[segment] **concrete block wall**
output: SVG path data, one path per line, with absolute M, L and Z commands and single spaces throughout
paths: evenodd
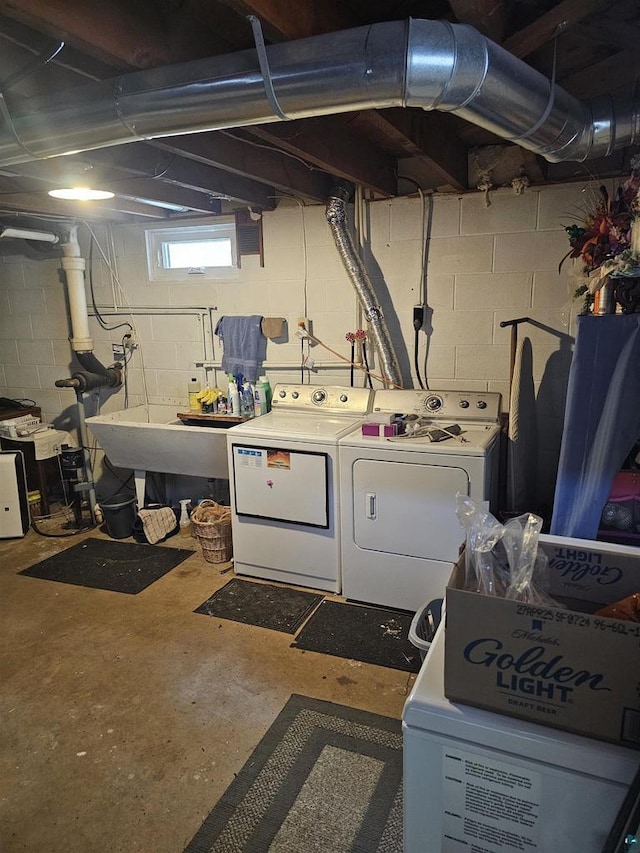
M 538 405 L 540 493 L 545 503 L 551 501 L 560 440 L 573 317 L 578 307 L 570 298 L 569 264 L 560 276 L 556 266 L 569 248 L 563 226 L 575 220 L 585 189 L 576 184 L 550 188 L 530 188 L 520 197 L 505 189 L 492 192 L 488 208 L 481 194 L 434 197 L 425 278 L 422 273 L 426 224 L 420 197 L 370 202 L 365 211 L 364 259 L 382 304 L 407 387 L 414 387 L 412 306 L 425 300 L 430 308 L 426 332 L 420 332 L 419 362 L 432 388 L 462 388 L 500 391 L 507 408 L 509 384 L 509 331 L 499 327 L 501 320 L 527 315 L 537 324 L 519 327 L 532 341 Z M 263 217 L 265 265 L 261 268 L 257 257 L 244 257 L 236 276 L 211 282 L 181 283 L 152 282 L 148 279 L 143 226 L 114 225 L 112 255 L 105 227 L 96 227 L 96 236 L 119 280 L 116 284 L 100 253 L 94 248 L 93 281 L 96 300 L 101 307 L 118 305 L 117 317 L 104 315 L 109 324 L 131 321 L 140 345 L 128 367 L 128 405 L 149 401 L 185 408 L 188 377 L 206 374 L 193 366 L 205 357 L 219 365 L 221 342 L 209 332 L 220 316 L 253 313 L 287 318 L 289 336 L 282 342 L 269 342 L 265 367 L 271 382 L 300 381 L 301 342 L 294 336 L 298 316 L 311 317 L 314 333 L 329 347 L 347 358 L 350 350 L 344 335 L 361 324 L 355 295 L 332 240 L 322 207 L 286 201 Z M 36 399 L 46 419 L 65 429 L 73 424 L 74 392 L 55 389 L 54 380 L 69 373 L 72 364 L 65 292 L 57 260 L 41 260 L 16 254 L 16 242 L 9 250 L 0 244 L 0 392 L 4 397 Z M 319 365 L 317 372 L 305 372 L 306 381 L 316 384 L 349 384 L 349 367 L 318 345 L 309 351 Z M 112 363 L 111 344 L 120 342 L 127 329 L 104 330 L 94 318 L 89 322 L 98 357 L 106 364 Z M 124 407 L 124 389 L 92 393 L 87 409 L 110 411 Z M 207 374 L 212 384 L 225 385 L 223 373 L 213 368 Z M 88 256 L 88 231 L 81 226 L 83 252 Z

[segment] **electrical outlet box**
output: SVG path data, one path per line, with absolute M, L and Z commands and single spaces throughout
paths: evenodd
M 128 350 L 132 350 L 137 349 L 138 345 L 135 333 L 131 331 L 124 339 L 124 347 Z
M 123 344 L 112 343 L 112 354 L 114 359 L 118 359 L 124 357 L 125 353 L 125 348 Z
M 312 334 L 311 322 L 310 318 L 306 317 L 298 317 L 297 322 L 297 326 L 299 329 L 303 329 L 310 334 Z

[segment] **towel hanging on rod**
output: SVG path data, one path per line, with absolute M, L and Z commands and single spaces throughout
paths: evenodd
M 253 384 L 257 379 L 266 356 L 266 339 L 262 332 L 261 325 L 263 317 L 259 315 L 248 316 L 222 316 L 215 327 L 215 334 L 222 339 L 223 345 L 222 368 L 227 374 L 240 375 Z

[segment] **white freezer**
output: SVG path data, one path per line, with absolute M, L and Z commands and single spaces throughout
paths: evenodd
M 639 752 L 464 705 L 451 703 L 444 697 L 443 682 L 445 628 L 441 625 L 406 703 L 403 715 L 404 757 L 404 852 L 411 853 L 502 853 L 521 850 L 530 853 L 599 853 L 640 762 Z

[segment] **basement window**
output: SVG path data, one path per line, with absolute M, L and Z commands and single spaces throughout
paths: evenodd
M 237 274 L 238 266 L 235 220 L 231 219 L 212 224 L 160 229 L 147 229 L 146 234 L 147 260 L 150 281 L 196 281 L 200 279 L 210 279 L 230 277 Z

